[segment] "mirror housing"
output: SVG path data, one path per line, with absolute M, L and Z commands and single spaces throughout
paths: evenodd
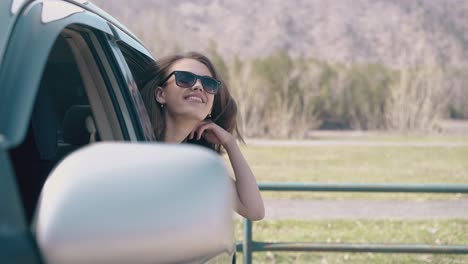
M 76 151 L 63 160 L 50 175 L 43 188 L 33 224 L 33 231 L 46 263 L 173 263 L 199 261 L 219 254 L 234 253 L 235 245 L 233 234 L 233 191 L 228 172 L 222 159 L 215 152 L 195 146 L 148 143 L 97 143 Z

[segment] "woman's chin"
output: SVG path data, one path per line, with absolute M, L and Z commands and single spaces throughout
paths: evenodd
M 205 120 L 209 113 L 205 109 L 193 108 L 189 108 L 185 113 L 185 114 L 187 117 L 187 118 L 195 120 L 199 122 Z
M 191 121 L 198 123 L 206 119 L 206 116 L 209 114 L 197 113 L 191 112 L 184 115 L 182 115 L 184 120 Z

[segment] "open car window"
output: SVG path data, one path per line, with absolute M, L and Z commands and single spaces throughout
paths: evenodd
M 17 177 L 28 220 L 30 221 L 37 203 L 38 196 L 46 179 L 52 170 L 61 160 L 74 151 L 88 144 L 98 141 L 132 141 L 137 140 L 137 130 L 134 125 L 132 111 L 125 102 L 128 96 L 122 92 L 128 87 L 119 80 L 124 78 L 120 70 L 115 69 L 111 50 L 108 44 L 106 34 L 80 25 L 71 25 L 61 31 L 50 51 L 40 80 L 39 87 L 25 138 L 20 145 L 10 151 L 14 169 Z

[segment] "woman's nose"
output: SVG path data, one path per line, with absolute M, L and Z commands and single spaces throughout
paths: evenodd
M 198 79 L 197 80 L 193 86 L 192 85 L 192 90 L 198 90 L 202 91 L 203 89 L 203 85 L 202 87 L 201 81 L 202 80 Z

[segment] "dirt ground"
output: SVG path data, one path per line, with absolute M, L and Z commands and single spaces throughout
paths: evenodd
M 425 219 L 468 218 L 468 199 L 452 200 L 403 201 L 378 201 L 354 200 L 344 201 L 310 200 L 269 199 L 268 199 L 265 198 L 266 220 L 300 219 L 303 220 L 313 219 L 317 220 L 322 219 L 410 219 L 416 220 Z

